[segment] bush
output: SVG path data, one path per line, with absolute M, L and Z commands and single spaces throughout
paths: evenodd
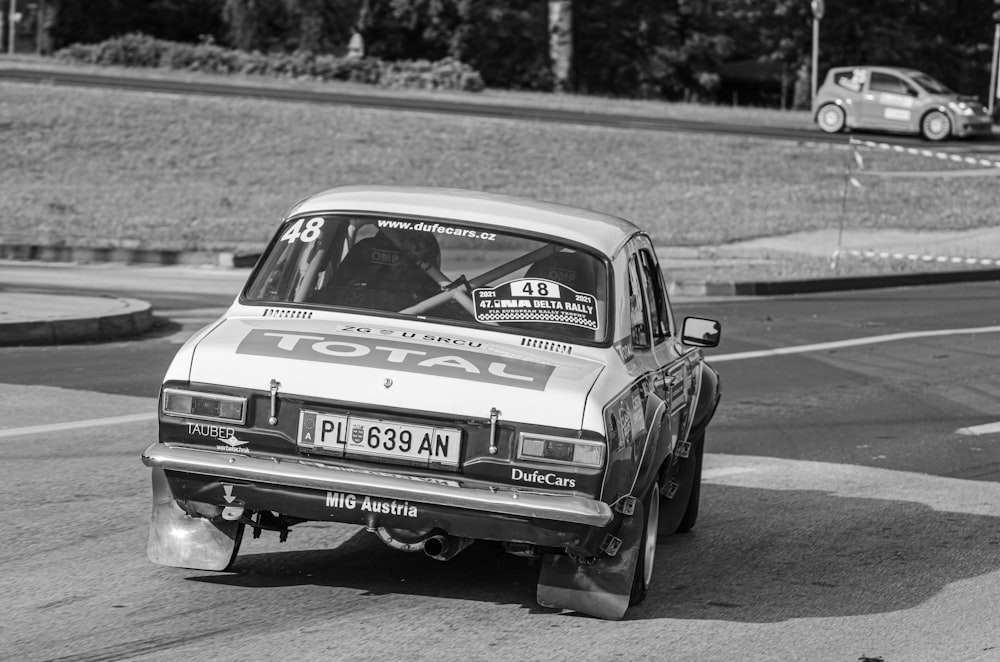
M 73 44 L 54 53 L 59 60 L 109 66 L 150 67 L 224 74 L 239 74 L 308 79 L 325 81 L 336 80 L 357 82 L 395 88 L 445 90 L 482 91 L 485 87 L 479 72 L 453 57 L 440 60 L 384 61 L 374 58 L 352 58 L 329 55 L 315 55 L 307 51 L 267 54 L 227 49 L 208 41 L 198 44 L 183 43 L 160 40 L 138 33 L 132 33 L 95 44 Z

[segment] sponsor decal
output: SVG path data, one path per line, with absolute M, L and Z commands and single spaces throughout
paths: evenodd
M 484 345 L 479 342 L 466 339 L 435 335 L 388 329 L 367 327 L 361 327 L 350 325 L 339 325 L 336 330 L 339 332 L 363 334 L 376 334 L 381 336 L 402 338 L 407 339 L 414 339 L 445 344 L 478 348 Z
M 377 336 L 369 337 L 333 334 L 310 334 L 254 329 L 249 331 L 237 348 L 236 354 L 287 358 L 318 362 L 393 370 L 535 390 L 544 390 L 554 370 L 554 366 L 513 358 L 504 358 L 449 346 L 441 347 L 420 345 Z
M 884 113 L 885 118 L 890 120 L 907 121 L 911 119 L 912 114 L 910 110 L 897 108 L 885 108 Z
M 377 265 L 390 266 L 394 267 L 400 262 L 401 258 L 400 254 L 395 251 L 384 249 L 372 249 L 370 256 L 370 262 Z
M 539 485 L 573 488 L 576 486 L 576 479 L 558 475 L 553 472 L 542 472 L 535 470 L 530 472 L 517 468 L 511 468 L 511 479 L 517 481 Z
M 331 492 L 327 491 L 325 506 L 343 510 L 357 510 L 374 513 L 413 518 L 418 517 L 418 509 L 407 501 L 387 500 L 347 493 Z
M 485 322 L 547 322 L 564 324 L 596 330 L 599 326 L 596 299 L 593 295 L 578 292 L 555 281 L 538 279 L 519 279 L 501 284 L 495 288 L 480 288 L 473 290 L 475 314 L 477 320 Z
M 188 423 L 188 434 L 192 436 L 200 436 L 214 439 L 223 443 L 216 446 L 216 450 L 236 453 L 249 454 L 249 449 L 245 447 L 250 441 L 239 439 L 236 435 L 236 430 L 232 427 L 198 423 Z
M 619 401 L 618 408 L 618 416 L 622 429 L 622 435 L 624 443 L 628 443 L 634 440 L 633 427 L 631 413 L 624 398 Z
M 638 393 L 633 393 L 631 404 L 632 428 L 638 430 L 644 430 L 645 426 L 645 418 L 642 403 Z
M 497 236 L 495 233 L 445 225 L 439 223 L 399 221 L 400 220 L 378 219 L 378 227 L 385 228 L 407 230 L 465 237 L 490 241 L 495 241 Z

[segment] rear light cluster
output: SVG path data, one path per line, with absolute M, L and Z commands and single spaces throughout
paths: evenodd
M 530 433 L 522 433 L 518 447 L 518 458 L 530 461 L 564 464 L 598 468 L 603 466 L 605 445 L 601 442 L 566 438 Z
M 247 399 L 242 397 L 168 388 L 163 390 L 163 410 L 165 414 L 190 418 L 238 424 L 245 424 L 247 412 Z

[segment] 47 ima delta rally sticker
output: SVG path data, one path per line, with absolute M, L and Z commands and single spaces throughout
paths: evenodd
M 476 320 L 483 322 L 545 322 L 566 324 L 596 330 L 599 324 L 595 297 L 590 294 L 578 292 L 555 281 L 539 279 L 518 279 L 501 284 L 494 288 L 480 288 L 473 290 Z

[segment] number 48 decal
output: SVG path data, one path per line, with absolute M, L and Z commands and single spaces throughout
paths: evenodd
M 314 241 L 319 237 L 324 221 L 322 217 L 308 219 L 300 219 L 287 229 L 281 237 L 279 241 L 293 243 L 297 240 L 307 243 Z
M 560 289 L 557 283 L 549 281 L 539 280 L 522 279 L 511 283 L 511 293 L 525 296 L 560 298 Z

